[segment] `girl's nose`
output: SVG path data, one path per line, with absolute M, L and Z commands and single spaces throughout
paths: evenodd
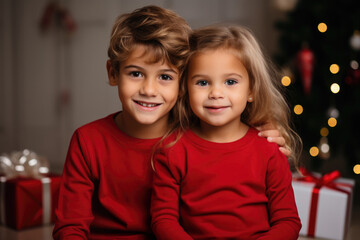
M 216 99 L 223 98 L 224 96 L 224 94 L 221 88 L 221 86 L 217 86 L 215 85 L 211 87 L 209 94 L 209 99 Z

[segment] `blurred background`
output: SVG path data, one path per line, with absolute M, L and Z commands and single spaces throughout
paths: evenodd
M 126 0 L 60 0 L 56 1 L 44 0 L 0 0 L 0 153 L 8 153 L 25 149 L 29 149 L 49 159 L 51 172 L 61 173 L 71 135 L 77 127 L 121 109 L 116 88 L 108 86 L 106 69 L 107 51 L 111 28 L 117 16 L 143 6 L 153 4 L 172 9 L 187 20 L 191 27 L 196 28 L 214 23 L 234 23 L 249 27 L 258 39 L 267 55 L 277 64 L 281 73 L 281 81 L 288 91 L 286 96 L 291 110 L 295 128 L 303 140 L 304 145 L 301 164 L 310 170 L 322 173 L 339 170 L 342 176 L 353 179 L 360 185 L 360 125 L 360 0 L 316 0 L 158 0 L 154 1 Z M 354 202 L 358 201 L 356 190 Z
M 250 27 L 263 45 L 266 52 L 273 54 L 277 48 L 274 19 L 285 13 L 277 7 L 276 1 L 258 0 L 184 0 L 180 1 L 172 0 L 143 1 L 135 0 L 61 0 L 57 1 L 41 0 L 0 0 L 1 21 L 0 44 L 1 49 L 0 72 L 0 153 L 28 149 L 46 157 L 50 162 L 52 171 L 61 173 L 71 135 L 77 127 L 121 109 L 117 89 L 108 85 L 106 69 L 107 51 L 111 28 L 117 16 L 143 6 L 153 4 L 172 9 L 186 19 L 193 28 L 220 22 L 238 23 Z
M 196 28 L 217 22 L 242 24 L 250 28 L 263 46 L 264 51 L 279 67 L 284 78 L 279 80 L 288 88 L 287 97 L 293 116 L 295 128 L 304 141 L 304 153 L 302 157 L 302 163 L 311 170 L 322 171 L 340 170 L 343 175 L 358 179 L 360 171 L 360 127 L 358 123 L 360 119 L 360 72 L 359 68 L 360 54 L 360 2 L 355 0 L 333 1 L 319 0 L 315 1 L 305 0 L 184 0 L 180 1 L 172 0 L 143 1 L 135 0 L 109 0 L 105 1 L 89 0 L 36 0 L 32 1 L 20 0 L 0 0 L 0 140 L 0 153 L 7 153 L 26 148 L 46 157 L 50 163 L 51 171 L 61 173 L 70 137 L 76 128 L 86 123 L 121 109 L 116 90 L 108 85 L 105 65 L 107 58 L 107 49 L 111 28 L 117 16 L 148 4 L 155 4 L 173 10 L 185 18 L 192 27 Z

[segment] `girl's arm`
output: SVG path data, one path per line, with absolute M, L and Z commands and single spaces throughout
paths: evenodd
M 179 222 L 179 205 L 180 183 L 184 170 L 168 163 L 172 162 L 165 153 L 162 152 L 154 155 L 154 169 L 153 186 L 151 202 L 151 214 L 152 218 L 151 225 L 153 232 L 158 240 L 164 240 L 168 239 L 175 240 L 190 240 L 193 238 L 185 232 Z
M 58 204 L 56 211 L 56 221 L 53 233 L 54 240 L 61 239 L 87 239 L 89 232 L 89 226 L 94 218 L 91 209 L 91 200 L 94 189 L 94 185 L 91 179 L 90 170 L 85 156 L 86 152 L 85 148 L 81 143 L 81 136 L 77 130 L 71 140 L 63 172 L 59 195 Z
M 265 191 L 268 198 L 268 207 L 270 226 L 270 230 L 258 239 L 266 240 L 271 239 L 275 240 L 280 239 L 294 240 L 298 239 L 298 235 L 301 228 L 301 223 L 298 214 L 291 183 L 292 177 L 287 159 L 280 151 L 276 151 L 273 157 L 269 160 L 266 181 L 267 190 Z

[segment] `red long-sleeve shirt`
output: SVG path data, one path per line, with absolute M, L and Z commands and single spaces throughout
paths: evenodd
M 244 137 L 234 142 L 228 143 L 216 143 L 207 141 L 197 136 L 191 131 L 185 132 L 182 138 L 173 146 L 169 148 L 165 148 L 156 155 L 154 160 L 155 168 L 151 208 L 152 220 L 152 229 L 158 239 L 248 239 L 284 239 L 288 240 L 297 239 L 301 226 L 296 207 L 291 182 L 291 174 L 287 158 L 278 150 L 278 146 L 257 135 L 257 130 L 250 128 Z
M 71 140 L 63 172 L 58 205 L 56 212 L 57 219 L 53 233 L 54 239 L 130 239 L 134 240 L 147 239 L 152 239 L 150 224 L 150 205 L 152 170 L 150 162 L 150 156 L 153 145 L 160 139 L 149 139 L 151 140 L 133 138 L 123 133 L 116 125 L 114 121 L 114 113 L 107 117 L 88 124 L 76 130 Z

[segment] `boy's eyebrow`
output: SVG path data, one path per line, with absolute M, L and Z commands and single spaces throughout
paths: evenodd
M 131 68 L 137 68 L 143 70 L 145 69 L 141 67 L 136 65 L 128 65 L 123 67 L 126 69 Z
M 136 65 L 126 65 L 128 66 L 124 66 L 124 69 L 132 68 L 136 68 L 141 70 L 145 70 L 144 68 Z M 177 71 L 173 70 L 175 69 L 168 68 L 164 68 L 166 69 L 160 69 L 160 71 L 167 72 L 173 72 L 173 73 L 177 74 Z

